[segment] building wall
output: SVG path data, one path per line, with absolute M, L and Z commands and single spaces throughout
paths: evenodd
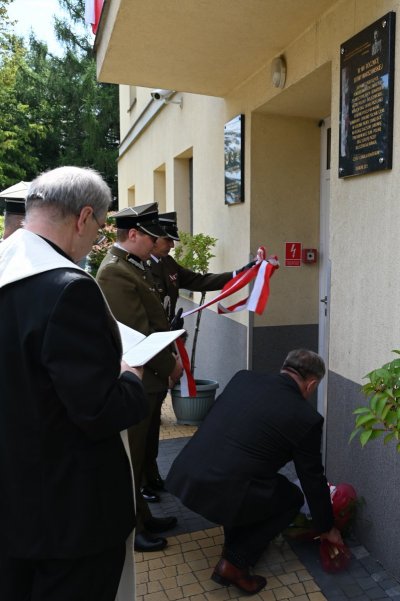
M 185 203 L 184 165 L 175 161 L 193 156 L 193 229 L 217 236 L 218 242 L 211 269 L 218 272 L 243 265 L 260 243 L 265 243 L 268 251 L 282 256 L 284 241 L 299 241 L 308 246 L 319 247 L 319 120 L 331 115 L 332 129 L 332 150 L 329 239 L 331 270 L 328 409 L 327 414 L 327 471 L 332 482 L 351 482 L 366 502 L 358 523 L 358 535 L 373 554 L 399 578 L 400 572 L 397 560 L 400 544 L 396 536 L 399 459 L 393 446 L 383 447 L 379 440 L 362 451 L 355 440 L 349 448 L 347 442 L 354 423 L 353 409 L 363 401 L 359 392 L 364 373 L 391 359 L 391 349 L 399 347 L 400 315 L 397 305 L 400 284 L 396 268 L 400 261 L 397 226 L 400 222 L 399 119 L 399 86 L 395 85 L 394 139 L 393 170 L 344 180 L 338 178 L 339 92 L 340 44 L 391 10 L 398 11 L 400 0 L 342 0 L 287 47 L 279 50 L 286 58 L 288 73 L 285 89 L 281 91 L 271 87 L 270 64 L 248 78 L 225 99 L 184 95 L 183 109 L 173 105 L 156 108 L 138 94 L 137 114 L 123 120 L 124 135 L 145 110 L 152 127 L 145 127 L 119 161 L 120 205 L 126 207 L 132 187 L 137 204 L 155 200 L 154 171 L 165 169 L 165 208 L 173 210 L 175 193 L 180 203 L 179 212 L 187 226 L 189 205 Z M 271 281 L 271 301 L 264 316 L 253 319 L 244 314 L 226 319 L 207 310 L 201 333 L 199 375 L 207 377 L 212 371 L 224 382 L 236 369 L 252 364 L 255 369 L 276 369 L 287 348 L 303 344 L 315 348 L 318 330 L 318 267 L 285 268 L 283 264 Z M 223 125 L 239 112 L 246 115 L 245 204 L 230 207 L 224 206 L 223 153 Z M 400 46 L 397 35 L 396 64 L 400 65 L 398 54 Z

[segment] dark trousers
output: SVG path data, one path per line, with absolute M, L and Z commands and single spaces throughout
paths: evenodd
M 143 480 L 143 476 L 147 453 L 147 442 L 150 426 L 154 418 L 154 414 L 160 411 L 161 402 L 164 397 L 165 393 L 146 393 L 149 403 L 149 414 L 144 420 L 128 429 L 128 437 L 132 464 L 135 482 L 136 508 L 136 532 L 139 533 L 145 530 L 145 522 L 151 519 L 152 515 L 147 503 L 141 495 L 140 490 Z
M 158 397 L 158 407 L 155 408 L 149 425 L 148 434 L 146 445 L 145 460 L 143 472 L 142 486 L 151 485 L 151 482 L 157 479 L 159 475 L 159 471 L 157 463 L 157 460 L 159 448 L 159 440 L 161 417 L 162 406 L 167 394 L 167 390 L 165 393 L 161 393 Z
M 126 547 L 125 542 L 116 547 L 95 555 L 74 559 L 51 559 L 35 560 L 5 557 L 0 556 L 0 600 L 5 601 L 114 601 L 120 580 L 125 557 Z
M 278 474 L 278 483 L 277 490 L 273 498 L 266 508 L 265 518 L 259 521 L 231 527 L 224 527 L 225 541 L 223 555 L 226 559 L 238 567 L 244 568 L 255 565 L 271 540 L 287 528 L 299 512 L 304 502 L 303 494 L 297 486 L 290 482 L 283 476 Z

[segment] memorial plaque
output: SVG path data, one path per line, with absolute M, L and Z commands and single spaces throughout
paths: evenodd
M 340 107 L 339 166 L 339 177 L 353 176 L 392 168 L 393 106 L 395 37 L 395 12 L 390 12 L 341 45 L 341 53 L 340 70 L 341 74 Z

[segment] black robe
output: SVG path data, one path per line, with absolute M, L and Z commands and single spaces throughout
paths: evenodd
M 73 558 L 101 552 L 125 541 L 134 526 L 135 518 L 130 465 L 119 433 L 147 415 L 147 403 L 141 382 L 133 373 L 125 372 L 120 378 L 121 343 L 101 292 L 92 277 L 71 266 L 39 273 L 8 283 L 3 281 L 0 290 L 0 374 L 1 384 L 0 419 L 0 553 L 17 558 Z M 10 238 L 2 244 L 2 251 L 13 244 Z M 49 261 L 56 251 L 48 245 Z

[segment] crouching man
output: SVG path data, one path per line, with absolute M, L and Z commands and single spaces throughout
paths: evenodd
M 317 388 L 325 373 L 325 366 L 322 358 L 312 351 L 301 349 L 290 351 L 278 375 L 268 375 L 244 370 L 237 373 L 228 384 L 197 432 L 174 461 L 166 481 L 167 489 L 181 500 L 183 504 L 210 520 L 223 526 L 225 539 L 222 555 L 212 574 L 212 580 L 226 586 L 232 584 L 248 594 L 257 594 L 266 584 L 266 579 L 250 572 L 272 539 L 285 529 L 297 515 L 304 501 L 302 491 L 278 472 L 288 461 L 293 461 L 311 512 L 315 528 L 332 543 L 342 543 L 341 535 L 334 525 L 330 494 L 321 459 L 322 417 L 307 400 Z

